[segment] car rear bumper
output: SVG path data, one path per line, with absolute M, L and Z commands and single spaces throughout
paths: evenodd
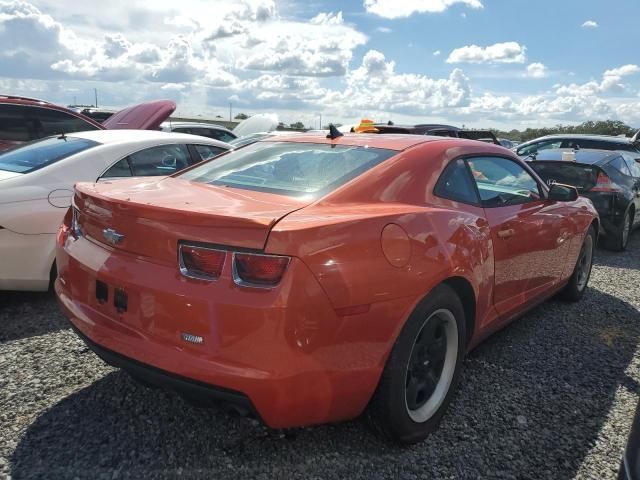
M 187 398 L 226 404 L 234 407 L 243 413 L 256 413 L 251 401 L 242 393 L 210 385 L 173 374 L 124 356 L 101 346 L 93 341 L 72 324 L 72 328 L 75 332 L 94 353 L 111 366 L 124 370 L 137 380 L 146 385 L 173 391 Z
M 198 391 L 212 398 L 225 391 L 222 400 L 254 411 L 269 427 L 282 428 L 338 421 L 355 417 L 363 411 L 375 389 L 393 339 L 384 329 L 371 329 L 372 323 L 392 325 L 388 315 L 402 311 L 390 302 L 373 307 L 368 313 L 346 317 L 337 316 L 322 288 L 303 263 L 294 258 L 278 291 L 247 292 L 235 285 L 223 285 L 225 278 L 221 277 L 218 285 L 187 279 L 180 275 L 176 266 L 154 264 L 126 254 L 109 251 L 83 238 L 62 242 L 57 254 L 59 275 L 55 288 L 61 307 L 81 336 L 88 341 L 91 348 L 108 362 L 132 372 L 137 378 L 182 392 L 193 385 L 199 388 L 186 390 L 199 396 Z M 115 287 L 129 292 L 129 311 L 119 314 L 111 303 Z M 96 283 L 98 279 L 110 287 L 109 301 L 101 305 L 96 298 Z M 203 338 L 201 345 L 185 342 L 181 333 L 193 334 Z

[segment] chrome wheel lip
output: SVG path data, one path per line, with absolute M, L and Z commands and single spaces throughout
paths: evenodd
M 581 250 L 576 272 L 577 278 L 577 289 L 581 291 L 586 288 L 590 274 L 593 257 L 593 237 L 587 234 L 585 241 Z
M 455 317 L 451 311 L 447 309 L 439 309 L 429 315 L 422 325 L 414 341 L 409 357 L 411 360 L 416 346 L 416 341 L 422 331 L 431 319 L 437 318 L 442 321 L 445 329 L 446 339 L 446 349 L 445 358 L 441 373 L 433 392 L 427 401 L 416 409 L 412 410 L 409 406 L 407 398 L 407 389 L 405 386 L 404 393 L 405 406 L 407 413 L 412 420 L 417 423 L 422 423 L 430 419 L 437 411 L 444 402 L 454 377 L 457 362 L 458 352 L 458 330 Z M 404 385 L 406 385 L 410 369 L 410 362 L 408 362 L 404 379 Z

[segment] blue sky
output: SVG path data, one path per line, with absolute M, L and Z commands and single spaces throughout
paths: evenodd
M 614 4 L 595 0 L 571 1 L 479 0 L 359 0 L 341 1 L 241 0 L 112 0 L 96 9 L 94 2 L 79 3 L 61 0 L 0 1 L 0 90 L 45 98 L 59 103 L 90 102 L 97 87 L 102 104 L 118 107 L 153 98 L 174 98 L 182 115 L 227 116 L 230 101 L 236 110 L 248 113 L 276 111 L 285 122 L 301 121 L 315 127 L 321 113 L 324 119 L 348 124 L 362 118 L 414 122 L 443 121 L 481 127 L 520 128 L 612 118 L 640 127 L 640 30 L 637 19 L 637 0 L 616 0 Z

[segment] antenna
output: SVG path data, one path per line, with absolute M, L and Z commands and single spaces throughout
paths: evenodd
M 337 129 L 333 124 L 329 124 L 329 133 L 326 137 L 326 138 L 334 140 L 335 139 L 344 135 L 344 134 Z

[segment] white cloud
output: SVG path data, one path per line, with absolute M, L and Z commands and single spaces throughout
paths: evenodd
M 441 55 L 441 51 L 439 50 L 437 50 L 433 52 L 434 57 L 435 56 L 439 56 Z
M 343 16 L 341 11 L 335 13 L 331 12 L 327 13 L 320 13 L 311 19 L 310 22 L 311 24 L 322 25 L 322 24 L 327 25 L 343 25 L 344 23 Z
M 623 66 L 605 71 L 602 76 L 602 80 L 598 82 L 594 80 L 581 84 L 574 83 L 567 85 L 560 85 L 556 87 L 556 93 L 560 95 L 576 95 L 581 96 L 601 94 L 609 92 L 625 92 L 627 88 L 623 81 L 623 77 L 632 75 L 636 73 L 640 72 L 640 67 L 632 64 L 628 64 Z
M 395 62 L 387 60 L 384 54 L 375 50 L 370 50 L 365 55 L 360 66 L 347 76 L 347 88 L 342 91 L 334 91 L 327 94 L 328 101 L 345 109 L 367 111 L 374 107 L 384 111 L 424 113 L 466 106 L 470 103 L 471 90 L 468 79 L 460 69 L 454 69 L 447 78 L 434 79 L 423 75 L 395 73 Z
M 470 45 L 455 49 L 452 51 L 447 59 L 447 63 L 524 63 L 526 60 L 525 52 L 527 48 L 516 42 L 504 42 L 485 47 L 481 47 L 476 45 Z
M 385 0 L 364 0 L 364 6 L 367 12 L 386 18 L 394 19 L 397 18 L 409 17 L 415 13 L 438 13 L 444 11 L 454 4 L 463 4 L 475 9 L 483 8 L 483 3 L 479 0 Z
M 543 78 L 547 76 L 547 68 L 543 63 L 536 62 L 531 64 L 527 66 L 527 76 L 531 78 L 537 78 L 535 79 Z
M 596 28 L 599 26 L 597 22 L 592 20 L 586 20 L 581 26 L 584 28 Z
M 381 33 L 391 33 L 392 31 L 392 29 L 388 27 L 377 27 L 376 30 L 377 31 Z

